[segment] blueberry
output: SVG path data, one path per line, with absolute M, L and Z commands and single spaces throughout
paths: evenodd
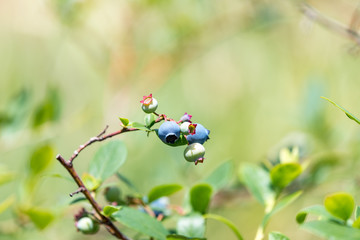
M 164 121 L 166 122 L 162 123 L 157 132 L 158 136 L 161 140 L 162 141 L 167 144 L 174 144 L 180 137 L 180 128 L 178 124 L 176 122 L 172 121 Z
M 158 217 L 161 213 L 161 215 L 166 216 L 170 215 L 170 213 L 168 209 L 170 202 L 168 197 L 162 197 L 150 203 L 150 207 L 154 213 L 155 215 L 155 217 Z
M 195 134 L 191 134 L 187 136 L 187 140 L 189 144 L 195 143 L 199 143 L 202 144 L 210 138 L 208 137 L 209 133 L 211 132 L 202 125 L 198 123 L 197 122 L 195 130 Z
M 184 152 L 184 158 L 189 162 L 194 162 L 196 166 L 198 162 L 203 162 L 205 153 L 205 149 L 203 145 L 199 143 L 194 143 L 189 145 L 188 145 Z
M 89 217 L 84 217 L 80 219 L 76 222 L 76 228 L 80 231 L 85 234 L 94 234 L 98 232 L 99 230 L 99 223 L 95 221 Z

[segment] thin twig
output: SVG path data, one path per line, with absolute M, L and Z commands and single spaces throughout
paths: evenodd
M 85 196 L 94 209 L 97 217 L 100 222 L 105 225 L 106 229 L 114 236 L 119 239 L 126 240 L 130 240 L 128 237 L 121 233 L 121 232 L 113 223 L 110 219 L 102 214 L 102 209 L 91 194 L 84 184 L 76 171 L 73 166 L 73 162 L 80 152 L 89 146 L 93 143 L 103 141 L 114 136 L 127 132 L 140 130 L 136 128 L 130 128 L 124 127 L 121 129 L 112 133 L 105 135 L 108 128 L 108 124 L 102 132 L 95 137 L 89 138 L 91 139 L 84 144 L 79 146 L 78 150 L 75 150 L 73 154 L 67 162 L 59 153 L 56 158 L 66 169 L 75 181 L 79 188 L 74 192 L 70 194 L 71 197 L 76 194 L 82 192 Z M 155 123 L 161 122 L 163 120 L 167 117 L 161 113 L 155 121 Z
M 129 240 L 129 238 L 121 233 L 117 228 L 112 222 L 112 221 L 101 213 L 102 209 L 93 197 L 90 192 L 85 186 L 81 179 L 73 167 L 73 166 L 70 161 L 66 161 L 59 153 L 56 157 L 56 158 L 66 169 L 73 178 L 79 187 L 79 190 L 83 193 L 94 209 L 101 223 L 105 225 L 107 230 L 114 236 L 118 238 L 119 239 L 125 240 Z
M 360 2 L 359 2 L 356 8 L 353 13 L 352 18 L 351 16 L 351 21 L 349 25 L 349 28 L 354 31 L 357 31 L 360 25 Z
M 311 6 L 305 3 L 301 3 L 300 5 L 300 9 L 304 14 L 306 16 L 313 21 L 318 23 L 324 27 L 345 37 L 353 41 L 358 45 L 360 45 L 360 36 L 357 32 L 341 23 L 338 22 L 322 14 L 317 10 Z
M 83 187 L 79 187 L 77 190 L 72 193 L 68 194 L 71 196 L 69 197 L 72 197 L 77 194 L 81 192 L 84 192 L 85 190 L 85 188 Z
M 100 137 L 107 132 L 105 131 L 107 130 L 109 126 L 107 124 L 104 129 L 101 133 L 96 136 L 98 137 Z
M 71 166 L 74 160 L 79 154 L 81 151 L 93 143 L 96 142 L 102 141 L 125 132 L 136 131 L 140 129 L 132 128 L 123 128 L 115 132 L 109 134 L 107 135 L 103 135 L 106 133 L 107 127 L 105 127 L 105 128 L 100 134 L 95 137 L 90 138 L 89 141 L 82 145 L 80 145 L 78 149 L 74 151 L 74 152 L 70 159 L 69 158 L 69 163 Z
M 83 145 L 81 145 L 78 149 L 74 151 L 74 153 L 67 162 L 59 153 L 56 158 L 66 169 L 72 177 L 78 186 L 78 190 L 70 194 L 70 196 L 82 192 L 85 196 L 94 209 L 101 223 L 105 225 L 106 228 L 111 234 L 119 239 L 125 240 L 129 240 L 129 238 L 120 232 L 110 219 L 101 213 L 102 209 L 91 194 L 89 190 L 85 186 L 75 169 L 74 170 L 73 163 L 74 159 L 78 156 L 81 151 L 90 145 L 95 142 L 102 141 L 122 133 L 139 130 L 135 128 L 123 128 L 115 132 L 105 135 L 108 126 L 107 125 L 103 131 L 95 137 L 93 137 L 87 142 Z

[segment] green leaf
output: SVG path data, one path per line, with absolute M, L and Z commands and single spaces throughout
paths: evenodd
M 29 160 L 29 166 L 30 174 L 34 176 L 39 174 L 43 172 L 53 161 L 54 157 L 54 152 L 55 152 L 52 146 L 48 144 L 46 144 L 36 148 L 32 154 Z
M 128 127 L 135 128 L 140 130 L 147 131 L 147 132 L 152 131 L 152 130 L 144 125 L 144 124 L 136 122 L 130 122 L 128 125 Z
M 146 114 L 144 119 L 145 125 L 146 127 L 150 128 L 155 124 L 156 116 L 152 113 L 150 114 Z
M 182 235 L 172 234 L 170 235 L 168 235 L 166 239 L 167 240 L 206 240 L 206 238 L 190 238 Z
M 61 102 L 59 93 L 57 89 L 53 88 L 48 90 L 49 91 L 46 97 L 43 101 L 35 110 L 35 112 L 33 118 L 33 127 L 36 128 L 47 122 L 50 122 L 58 120 L 60 116 L 60 111 L 61 107 L 60 104 Z
M 71 177 L 65 176 L 57 173 L 54 173 L 50 174 L 46 174 L 41 176 L 46 177 L 58 178 L 63 179 L 69 182 L 73 182 L 73 179 Z
M 116 206 L 108 205 L 104 207 L 102 212 L 105 216 L 109 217 L 110 216 L 114 213 L 118 211 L 123 207 L 119 206 Z
M 217 167 L 204 181 L 205 182 L 211 185 L 214 189 L 215 190 L 221 189 L 223 187 L 230 181 L 233 175 L 233 169 L 234 167 L 232 161 L 226 161 Z
M 209 184 L 203 183 L 201 183 L 194 186 L 190 189 L 190 201 L 193 211 L 205 214 L 208 208 L 210 201 L 212 192 L 212 188 Z
M 0 214 L 2 213 L 10 207 L 15 201 L 15 197 L 14 196 L 10 196 L 2 202 L 0 204 Z
M 82 177 L 81 178 L 86 188 L 91 191 L 94 191 L 100 187 L 101 183 L 101 181 L 100 180 L 96 178 L 92 175 L 88 173 L 83 173 Z
M 353 212 L 355 205 L 354 199 L 350 194 L 342 192 L 338 192 L 330 195 L 325 198 L 324 203 L 326 210 L 334 216 L 339 218 L 345 221 L 350 218 Z
M 138 190 L 134 184 L 127 178 L 123 175 L 119 173 L 116 173 L 117 178 L 127 185 L 129 188 L 137 192 L 138 192 Z
M 273 213 L 275 213 L 281 210 L 296 200 L 302 193 L 302 191 L 297 191 L 280 199 L 273 209 L 272 212 Z
M 302 191 L 298 191 L 296 192 L 291 194 L 284 197 L 278 201 L 278 202 L 272 210 L 264 216 L 262 223 L 263 228 L 265 228 L 265 227 L 272 216 L 273 215 L 281 210 L 296 200 L 302 193 Z
M 360 206 L 356 206 L 355 213 L 355 219 L 359 218 L 360 216 Z
M 213 214 L 206 214 L 202 216 L 206 219 L 211 219 L 219 221 L 225 224 L 233 231 L 236 236 L 238 240 L 243 240 L 243 238 L 242 236 L 236 227 L 234 223 L 233 223 L 229 220 L 221 216 Z
M 352 227 L 359 229 L 360 229 L 360 216 L 359 218 L 355 218 L 357 219 L 353 222 Z
M 152 217 L 147 214 L 135 209 L 127 207 L 122 207 L 120 210 L 112 214 L 111 217 L 117 221 L 130 228 L 146 235 L 153 237 L 157 239 L 164 240 L 169 233 L 159 221 Z
M 85 197 L 80 197 L 78 198 L 77 198 L 73 200 L 68 204 L 71 205 L 78 203 L 78 202 L 87 201 L 87 198 Z
M 359 240 L 360 238 L 360 230 L 343 225 L 334 222 L 326 221 L 311 221 L 303 224 L 299 227 L 310 232 L 320 237 L 322 237 L 326 239 L 337 240 Z
M 15 178 L 15 174 L 14 173 L 10 173 L 11 172 L 7 173 L 0 173 L 0 185 L 6 184 L 7 183 L 11 181 Z
M 38 229 L 42 230 L 46 228 L 55 218 L 55 217 L 51 211 L 47 209 L 33 207 L 25 211 L 25 214 L 28 215 L 31 220 L 35 225 Z
M 165 143 L 168 145 L 172 147 L 182 146 L 184 145 L 188 145 L 188 142 L 184 135 L 181 134 L 178 140 L 173 144 L 169 144 Z
M 200 238 L 204 237 L 205 231 L 205 221 L 203 217 L 199 214 L 193 214 L 191 215 L 182 217 L 178 220 L 177 225 L 177 233 L 184 236 L 191 237 Z
M 0 131 L 2 127 L 2 126 L 6 127 L 7 132 L 11 133 L 21 128 L 25 121 L 24 121 L 29 114 L 30 97 L 30 92 L 28 89 L 24 88 L 17 93 L 13 96 L 11 98 L 7 105 L 7 108 L 5 113 L 1 113 L 0 120 Z
M 119 117 L 119 119 L 122 123 L 124 127 L 128 126 L 129 122 L 129 120 L 128 119 Z
M 302 209 L 296 216 L 296 221 L 300 224 L 304 223 L 305 220 L 308 214 L 312 214 L 317 216 L 322 219 L 325 219 L 334 220 L 333 216 L 326 210 L 324 206 L 319 205 L 315 205 Z
M 245 164 L 241 169 L 240 175 L 242 178 L 247 188 L 251 193 L 262 205 L 266 206 L 270 206 L 274 204 L 275 198 L 275 193 L 271 186 L 270 174 L 260 167 L 258 166 Z
M 325 97 L 320 97 L 328 101 L 338 108 L 345 113 L 347 117 L 359 124 L 360 124 L 360 120 L 344 108 L 337 104 L 331 100 Z
M 116 140 L 112 140 L 114 141 L 109 142 L 101 147 L 96 153 L 94 157 L 90 163 L 89 169 L 89 173 L 98 179 L 105 180 L 117 172 L 121 166 L 122 166 L 126 159 L 127 154 L 127 150 L 125 145 L 122 141 Z
M 271 182 L 272 180 L 273 185 L 280 189 L 282 189 L 288 185 L 299 176 L 302 172 L 302 168 L 300 164 L 298 163 L 281 163 L 272 168 L 270 172 Z
M 289 238 L 282 234 L 278 232 L 270 232 L 269 235 L 269 240 L 290 240 Z
M 166 184 L 158 186 L 157 186 L 151 189 L 148 195 L 148 199 L 149 203 L 159 198 L 164 196 L 168 196 L 182 189 L 182 186 L 178 184 Z

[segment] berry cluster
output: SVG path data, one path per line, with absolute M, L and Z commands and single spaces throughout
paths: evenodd
M 158 114 L 155 112 L 158 106 L 157 100 L 150 95 L 148 96 L 144 96 L 142 101 L 140 101 L 143 111 L 148 114 L 154 114 L 164 119 L 164 121 L 157 130 L 156 128 L 155 131 L 162 142 L 166 144 L 171 146 L 175 146 L 188 145 L 184 152 L 184 157 L 188 162 L 193 162 L 197 165 L 200 161 L 201 163 L 204 161 L 205 149 L 203 145 L 209 138 L 210 131 L 202 125 L 198 123 L 192 123 L 191 118 L 193 116 L 186 113 L 181 117 L 179 121 L 176 121 L 167 117 L 163 114 Z

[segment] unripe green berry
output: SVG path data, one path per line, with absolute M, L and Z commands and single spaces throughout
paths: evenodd
M 100 227 L 99 224 L 99 223 L 88 217 L 82 217 L 76 224 L 76 228 L 84 234 L 94 234 L 98 232 Z
M 110 186 L 105 189 L 105 197 L 108 202 L 119 202 L 121 201 L 120 196 L 121 198 L 121 191 L 118 187 L 114 186 Z
M 155 112 L 158 106 L 158 103 L 156 99 L 152 97 L 152 94 L 148 95 L 150 96 L 144 96 L 142 101 L 140 101 L 141 103 L 142 110 L 146 113 L 151 113 Z
M 182 134 L 187 135 L 189 135 L 189 128 L 190 122 L 183 122 L 180 126 L 180 130 Z
M 202 144 L 198 143 L 194 143 L 189 145 L 188 145 L 184 152 L 184 158 L 189 162 L 195 162 L 196 165 L 198 162 L 202 162 L 204 160 L 205 150 L 204 146 Z

